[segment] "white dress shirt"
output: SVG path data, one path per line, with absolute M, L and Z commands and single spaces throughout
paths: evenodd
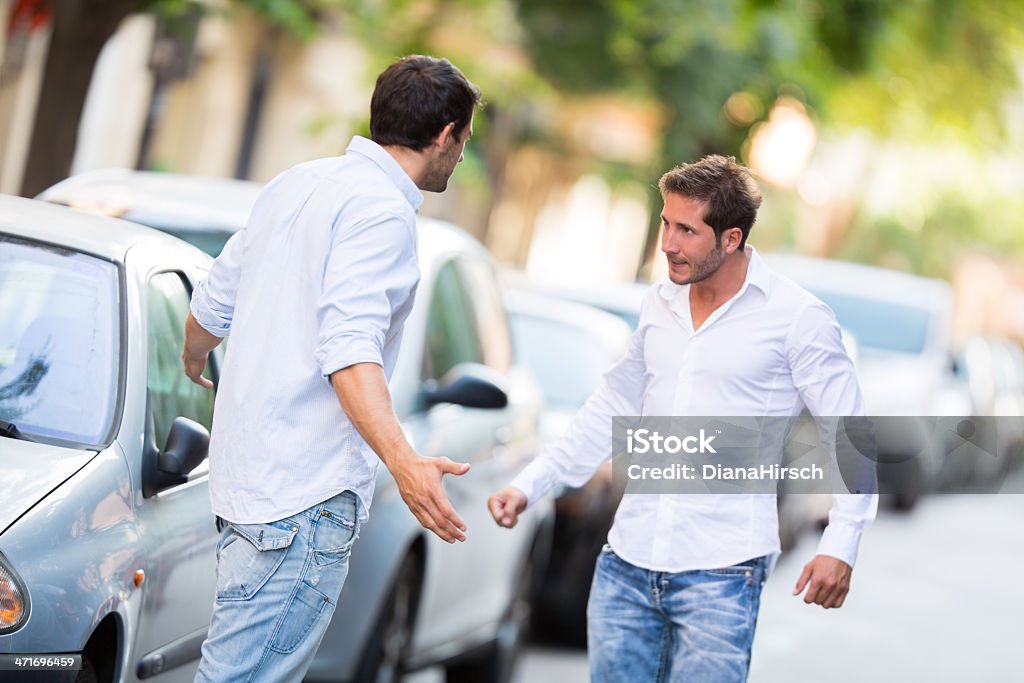
M 346 417 L 328 377 L 332 372 L 362 362 L 380 363 L 389 380 L 397 358 L 405 319 L 410 311 L 419 279 L 415 218 L 424 196 L 388 152 L 368 139 L 354 137 L 344 156 L 311 161 L 282 172 L 261 191 L 246 227 L 231 238 L 193 294 L 191 310 L 199 325 L 218 337 L 231 335 L 216 397 L 210 449 L 210 494 L 214 513 L 233 523 L 258 523 L 278 520 L 310 507 L 348 489 L 358 494 L 360 520 L 367 519 L 379 460 Z
M 754 248 L 747 246 L 750 259 L 744 283 L 736 295 L 712 313 L 695 332 L 691 318 L 688 285 L 679 286 L 667 281 L 651 286 L 642 304 L 639 323 L 626 356 L 609 370 L 561 439 L 549 445 L 513 482 L 532 503 L 557 484 L 583 485 L 611 453 L 613 416 L 797 416 L 805 405 L 814 416 L 862 416 L 865 411 L 854 368 L 841 341 L 840 329 L 831 310 L 811 294 L 769 269 Z M 673 572 L 729 566 L 751 558 L 780 552 L 775 494 L 628 494 L 621 501 L 607 542 L 627 562 L 650 570 Z M 877 495 L 833 495 L 833 507 L 817 552 L 854 564 L 861 533 L 876 515 Z

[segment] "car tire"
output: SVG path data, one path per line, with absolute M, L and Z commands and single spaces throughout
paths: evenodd
M 531 602 L 536 581 L 534 561 L 536 555 L 532 550 L 520 571 L 510 605 L 506 609 L 499 625 L 497 637 L 485 646 L 466 657 L 457 660 L 446 667 L 446 683 L 508 683 L 511 679 L 515 661 L 528 634 L 531 617 Z
M 403 561 L 387 601 L 384 606 L 365 649 L 356 680 L 360 683 L 396 683 L 401 680 L 404 664 L 410 652 L 421 583 L 421 574 L 417 557 L 409 554 Z
M 82 659 L 82 668 L 79 670 L 75 679 L 75 683 L 98 683 L 98 676 L 95 668 L 88 656 L 83 654 Z

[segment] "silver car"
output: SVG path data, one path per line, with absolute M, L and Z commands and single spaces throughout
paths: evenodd
M 191 286 L 212 261 L 209 256 L 172 237 L 128 223 L 86 215 L 31 200 L 0 196 L 0 421 L 0 595 L 0 654 L 81 654 L 81 681 L 190 680 L 209 622 L 216 581 L 213 558 L 218 535 L 208 503 L 206 453 L 213 406 L 213 395 L 182 379 L 180 348 Z M 218 362 L 209 363 L 215 381 Z
M 529 614 L 529 597 L 546 560 L 552 519 L 551 502 L 545 501 L 513 533 L 495 526 L 485 506 L 488 495 L 507 483 L 537 451 L 542 395 L 527 373 L 513 362 L 509 329 L 491 258 L 481 245 L 454 226 L 422 218 L 419 223 L 420 283 L 415 306 L 406 324 L 402 351 L 391 382 L 395 408 L 414 447 L 424 455 L 443 455 L 473 464 L 467 476 L 445 479 L 451 502 L 467 522 L 469 541 L 454 548 L 425 532 L 406 509 L 390 476 L 381 467 L 370 519 L 354 549 L 350 570 L 337 610 L 308 675 L 308 681 L 396 680 L 402 672 L 443 663 L 451 681 L 506 681 Z M 110 212 L 175 233 L 199 246 L 220 245 L 247 221 L 249 207 L 244 203 L 219 205 L 216 192 L 192 191 L 207 184 L 189 176 L 111 170 L 75 176 L 47 190 L 40 197 L 95 212 Z M 241 181 L 217 181 L 235 197 L 257 197 L 259 186 Z

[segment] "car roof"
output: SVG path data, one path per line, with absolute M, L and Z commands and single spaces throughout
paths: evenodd
M 862 298 L 877 299 L 941 310 L 952 306 L 952 289 L 945 281 L 890 269 L 839 260 L 825 259 L 786 253 L 762 253 L 763 257 L 770 268 L 779 274 L 814 292 L 826 292 L 855 295 Z
M 594 335 L 609 337 L 627 337 L 631 334 L 629 327 L 620 317 L 586 304 L 579 303 L 530 290 L 512 289 L 505 292 L 506 308 L 514 315 L 523 315 L 570 325 L 583 329 Z
M 234 232 L 244 227 L 252 206 L 263 186 L 258 182 L 116 168 L 91 171 L 75 175 L 56 184 L 41 193 L 38 198 L 84 210 L 123 218 L 154 227 L 173 227 L 180 230 L 223 230 Z
M 133 245 L 141 241 L 157 240 L 172 245 L 181 245 L 180 241 L 164 233 L 133 223 L 104 216 L 91 214 L 37 200 L 0 194 L 0 232 L 6 233 L 29 239 L 63 246 L 73 250 L 91 254 L 114 261 L 122 261 L 127 250 Z
M 71 206 L 87 211 L 119 216 L 127 220 L 151 226 L 190 230 L 228 229 L 233 232 L 242 228 L 248 220 L 251 208 L 263 186 L 253 181 L 209 178 L 160 172 L 138 171 L 117 168 L 97 170 L 75 175 L 54 185 L 39 195 L 39 199 Z M 486 249 L 461 228 L 441 220 L 419 217 L 418 221 L 420 261 L 426 263 L 445 252 L 458 251 L 486 254 Z

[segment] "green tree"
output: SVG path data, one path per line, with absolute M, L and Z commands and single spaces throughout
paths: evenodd
M 661 102 L 666 113 L 661 152 L 653 168 L 636 170 L 648 179 L 674 164 L 714 152 L 739 154 L 751 127 L 764 117 L 781 91 L 801 98 L 826 125 L 868 126 L 882 135 L 933 139 L 936 134 L 961 136 L 977 144 L 997 144 L 1002 131 L 1002 104 L 1009 90 L 1020 87 L 1014 62 L 1022 42 L 1022 3 L 1012 1 L 981 3 L 968 0 L 792 0 L 565 0 L 556 4 L 541 0 L 517 0 L 518 13 L 525 30 L 525 43 L 539 72 L 562 92 L 583 94 L 612 91 L 634 93 Z M 728 117 L 721 112 L 731 95 L 742 92 L 758 116 Z

